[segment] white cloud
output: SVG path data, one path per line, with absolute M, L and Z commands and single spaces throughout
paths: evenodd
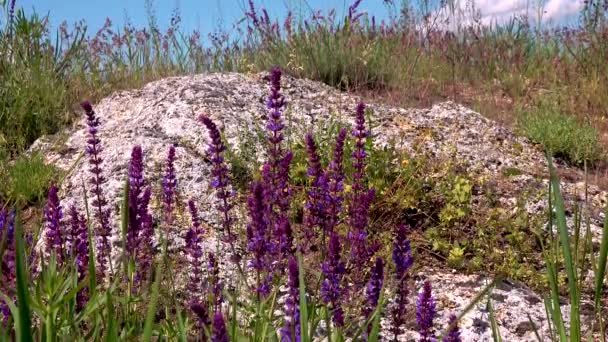
M 526 16 L 533 22 L 537 21 L 539 1 L 537 0 L 454 0 L 454 9 L 453 13 L 449 8 L 444 8 L 435 13 L 438 17 L 440 23 L 447 24 L 449 29 L 453 29 L 459 25 L 468 25 L 473 23 L 473 12 L 483 25 L 498 24 L 506 23 L 514 17 L 519 17 Z M 556 22 L 574 16 L 579 13 L 583 5 L 583 0 L 541 0 L 542 22 Z

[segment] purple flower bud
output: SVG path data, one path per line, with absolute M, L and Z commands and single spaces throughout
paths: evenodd
M 420 342 L 430 342 L 434 340 L 433 331 L 433 322 L 436 311 L 436 306 L 435 301 L 432 295 L 432 287 L 430 281 L 425 281 L 423 288 L 419 294 L 416 305 L 417 306 L 416 313 L 416 318 L 420 334 Z
M 216 311 L 213 321 L 213 329 L 211 341 L 214 342 L 229 342 L 229 338 L 226 329 L 224 318 L 221 311 Z
M 288 293 L 285 302 L 285 322 L 284 326 L 281 330 L 281 341 L 286 342 L 290 341 L 299 342 L 301 339 L 300 319 L 299 300 L 299 271 L 297 259 L 293 256 L 290 256 L 288 263 Z
M 64 251 L 65 246 L 64 243 L 64 232 L 61 223 L 62 217 L 63 219 L 62 209 L 59 202 L 58 194 L 58 190 L 54 183 L 52 184 L 48 193 L 48 198 L 45 210 L 46 232 L 46 243 L 48 249 L 54 251 L 60 266 L 65 258 Z
M 343 209 L 343 182 L 344 178 L 343 169 L 343 150 L 347 132 L 343 127 L 336 138 L 336 142 L 333 154 L 333 160 L 330 162 L 328 176 L 328 188 L 330 201 L 329 204 L 325 229 L 328 233 L 331 232 L 338 223 L 338 219 Z
M 97 134 L 100 122 L 89 101 L 83 101 L 81 106 L 85 112 L 87 120 L 88 132 L 86 151 L 90 167 L 89 171 L 91 175 L 89 182 L 91 186 L 93 215 L 97 222 L 97 226 L 92 230 L 96 233 L 97 249 L 96 253 L 99 273 L 99 277 L 103 278 L 107 271 L 107 263 L 110 262 L 111 250 L 110 237 L 111 233 L 110 218 L 110 211 L 107 206 L 108 202 L 105 198 L 102 187 L 106 181 L 101 166 L 103 161 L 100 155 L 102 150 L 101 144 Z
M 456 315 L 452 314 L 451 314 L 449 318 L 448 324 L 449 326 L 448 335 L 444 337 L 443 342 L 462 342 L 461 338 Z

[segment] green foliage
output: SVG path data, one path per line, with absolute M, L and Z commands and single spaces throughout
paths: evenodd
M 598 132 L 593 126 L 588 123 L 583 123 L 574 116 L 570 114 L 566 114 L 555 99 L 548 98 L 540 102 L 539 106 L 530 110 L 523 111 L 520 117 L 519 124 L 522 133 L 534 141 L 541 144 L 555 155 L 563 158 L 575 164 L 582 165 L 584 161 L 595 162 L 601 157 L 601 151 L 598 140 Z
M 0 172 L 4 180 L 0 185 L 0 195 L 6 203 L 15 204 L 19 206 L 37 204 L 41 203 L 44 199 L 50 183 L 58 180 L 60 172 L 54 166 L 45 164 L 43 156 L 38 153 L 28 156 L 22 156 L 10 163 L 5 161 Z

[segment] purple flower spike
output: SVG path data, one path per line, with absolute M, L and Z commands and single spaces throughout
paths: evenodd
M 177 187 L 177 179 L 175 173 L 174 163 L 176 159 L 175 152 L 175 148 L 172 144 L 169 148 L 166 163 L 166 167 L 165 174 L 163 178 L 162 186 L 163 190 L 163 198 L 165 213 L 167 224 L 171 225 L 172 217 L 174 200 L 176 187 Z
M 370 317 L 378 305 L 379 300 L 383 285 L 384 273 L 384 264 L 382 258 L 378 257 L 375 262 L 374 266 L 372 268 L 370 278 L 366 288 L 367 304 L 364 309 L 364 313 L 366 317 Z
M 342 128 L 336 138 L 336 142 L 333 154 L 333 159 L 330 163 L 329 167 L 328 178 L 329 204 L 325 229 L 329 234 L 338 223 L 338 219 L 343 209 L 343 182 L 344 178 L 343 167 L 343 155 L 344 145 L 347 133 L 346 129 Z
M 359 103 L 356 109 L 355 127 L 352 132 L 352 135 L 355 139 L 355 149 L 351 156 L 354 169 L 352 188 L 352 200 L 349 208 L 350 226 L 350 230 L 348 236 L 351 243 L 351 254 L 353 258 L 353 264 L 356 269 L 364 269 L 367 262 L 374 250 L 369 247 L 367 241 L 367 227 L 370 207 L 375 197 L 375 193 L 373 189 L 367 190 L 364 183 L 365 179 L 365 160 L 367 156 L 365 149 L 365 145 L 368 132 L 365 126 L 365 104 Z
M 191 216 L 192 223 L 190 228 L 185 235 L 185 253 L 188 257 L 190 266 L 190 275 L 187 287 L 191 296 L 198 300 L 202 299 L 201 285 L 202 287 L 202 264 L 201 260 L 203 255 L 201 245 L 203 232 L 201 226 L 197 210 L 193 200 L 189 200 L 188 204 Z
M 306 210 L 304 220 L 306 228 L 304 231 L 304 249 L 316 250 L 315 241 L 318 232 L 320 228 L 324 228 L 327 220 L 327 212 L 330 200 L 329 195 L 328 180 L 326 175 L 322 168 L 320 158 L 317 151 L 317 146 L 311 133 L 306 134 L 306 141 L 308 156 L 308 162 L 309 166 L 307 174 L 311 181 L 310 187 L 308 191 L 308 198 L 305 206 Z
M 449 326 L 448 335 L 444 337 L 443 342 L 462 342 L 461 338 L 456 315 L 452 314 L 451 314 L 449 318 L 448 324 Z
M 220 311 L 216 311 L 213 321 L 213 331 L 211 341 L 214 342 L 229 342 L 229 339 L 223 315 Z
M 331 232 L 330 234 L 327 259 L 322 266 L 322 271 L 325 277 L 321 289 L 321 295 L 325 304 L 329 306 L 333 321 L 336 326 L 340 327 L 344 325 L 344 313 L 341 305 L 342 291 L 340 284 L 340 280 L 345 272 L 345 265 L 340 259 L 341 248 L 339 235 L 335 232 Z
M 88 231 L 86 221 L 82 215 L 78 213 L 78 211 L 74 205 L 72 205 L 69 210 L 70 222 L 70 230 L 71 252 L 77 267 L 78 277 L 79 282 L 86 278 L 88 271 L 89 254 L 88 235 Z M 77 307 L 79 310 L 83 308 L 88 299 L 87 288 L 83 288 L 77 295 Z
M 47 231 L 46 232 L 46 238 L 47 248 L 55 252 L 58 264 L 61 265 L 65 259 L 64 250 L 64 233 L 62 230 L 61 221 L 63 217 L 62 210 L 59 201 L 58 194 L 58 190 L 54 183 L 52 184 L 48 193 L 48 198 L 45 210 L 45 218 Z
M 297 259 L 293 256 L 290 256 L 288 263 L 288 296 L 285 302 L 285 324 L 281 331 L 281 342 L 297 342 L 301 341 L 299 299 L 299 271 Z
M 6 294 L 10 293 L 15 290 L 16 282 L 16 259 L 14 237 L 14 224 L 15 220 L 14 213 L 9 214 L 4 210 L 0 209 L 0 237 L 5 236 L 5 248 L 2 260 L 0 260 L 0 268 L 2 272 L 0 275 L 0 290 Z M 11 315 L 11 313 L 8 305 L 4 300 L 0 300 L 0 313 L 3 319 L 3 323 L 6 325 Z
M 413 259 L 411 252 L 410 242 L 407 237 L 408 231 L 407 227 L 401 224 L 397 230 L 393 247 L 393 261 L 395 265 L 395 271 L 394 276 L 397 288 L 396 292 L 395 305 L 392 313 L 393 327 L 392 327 L 394 335 L 397 336 L 401 333 L 401 328 L 405 322 L 406 306 L 407 308 L 409 291 L 407 284 L 408 276 L 408 272 L 413 263 Z
M 436 306 L 435 301 L 432 295 L 432 287 L 430 281 L 425 281 L 423 288 L 418 297 L 416 305 L 417 306 L 416 315 L 417 322 L 420 334 L 420 342 L 430 342 L 434 340 L 433 331 L 433 320 L 436 313 Z
M 190 308 L 198 319 L 198 324 L 201 330 L 204 335 L 204 328 L 208 328 L 211 324 L 211 320 L 209 314 L 208 308 L 206 304 L 194 300 L 190 302 Z
M 250 265 L 258 274 L 257 292 L 263 297 L 269 294 L 269 290 L 267 281 L 268 277 L 268 272 L 270 267 L 269 254 L 269 238 L 268 223 L 264 214 L 268 211 L 265 205 L 267 192 L 261 183 L 255 183 L 248 201 L 249 214 L 250 218 L 247 228 L 248 246 L 247 246 L 252 258 Z
M 233 206 L 231 199 L 233 195 L 230 189 L 230 182 L 228 168 L 223 157 L 223 153 L 226 149 L 221 139 L 220 133 L 215 123 L 209 117 L 202 115 L 199 120 L 207 127 L 210 138 L 208 149 L 212 165 L 212 174 L 214 178 L 211 183 L 211 187 L 215 188 L 216 192 L 216 196 L 219 202 L 217 207 L 222 215 L 222 230 L 224 235 L 224 239 L 232 243 L 236 238 L 231 231 L 231 227 L 234 219 L 231 215 L 231 210 Z
M 220 309 L 220 306 L 223 301 L 222 290 L 221 278 L 220 278 L 218 261 L 216 258 L 214 253 L 209 253 L 208 268 L 208 282 L 211 288 L 211 293 L 213 296 L 213 300 L 214 306 L 216 311 Z
M 129 220 L 127 234 L 127 241 L 128 255 L 134 259 L 138 267 L 136 276 L 136 280 L 140 280 L 147 276 L 152 262 L 154 250 L 153 239 L 154 232 L 152 215 L 150 213 L 148 208 L 151 197 L 151 189 L 145 186 L 144 174 L 143 151 L 141 146 L 137 145 L 133 147 L 129 164 L 129 193 L 128 200 Z
M 111 233 L 110 218 L 110 211 L 107 206 L 108 202 L 105 198 L 102 187 L 106 181 L 101 166 L 103 161 L 100 155 L 102 151 L 101 142 L 98 136 L 99 119 L 88 101 L 85 101 L 80 104 L 86 114 L 88 131 L 86 152 L 89 158 L 88 162 L 90 166 L 89 172 L 92 173 L 88 183 L 91 185 L 93 215 L 97 222 L 93 230 L 96 234 L 97 246 L 97 259 L 99 275 L 102 279 L 105 275 L 108 268 L 107 264 L 110 262 L 111 250 L 110 237 Z

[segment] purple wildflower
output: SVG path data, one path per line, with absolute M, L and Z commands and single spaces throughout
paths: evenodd
M 202 236 L 202 230 L 199 217 L 198 212 L 193 200 L 189 200 L 188 204 L 191 216 L 192 223 L 190 228 L 185 235 L 185 254 L 189 257 L 190 270 L 190 274 L 187 287 L 189 294 L 198 300 L 202 297 L 201 289 L 202 283 L 202 270 L 201 259 L 203 254 L 201 246 Z
M 288 265 L 288 293 L 285 302 L 285 324 L 281 331 L 281 342 L 298 342 L 301 340 L 300 321 L 299 298 L 299 269 L 297 260 L 293 255 L 289 258 Z
M 350 22 L 356 22 L 362 15 L 362 13 L 357 13 L 358 8 L 362 0 L 356 0 L 349 6 L 348 13 L 348 18 Z
M 368 248 L 366 227 L 368 223 L 369 209 L 375 197 L 375 193 L 373 189 L 367 190 L 364 183 L 365 179 L 365 160 L 367 156 L 365 149 L 365 145 L 366 139 L 369 134 L 365 126 L 365 104 L 359 103 L 356 109 L 355 129 L 351 132 L 355 140 L 355 149 L 352 156 L 354 170 L 352 188 L 352 198 L 349 212 L 350 220 L 350 229 L 348 236 L 351 243 L 351 254 L 355 268 L 363 269 L 372 253 L 371 248 Z
M 233 219 L 230 213 L 233 206 L 231 200 L 233 195 L 230 189 L 230 183 L 227 165 L 222 154 L 226 148 L 221 139 L 220 133 L 214 122 L 209 118 L 201 115 L 200 120 L 206 127 L 209 133 L 210 138 L 210 142 L 208 146 L 208 150 L 212 164 L 212 174 L 214 178 L 211 183 L 211 187 L 216 188 L 216 196 L 219 201 L 217 208 L 222 215 L 222 229 L 225 239 L 230 242 L 234 241 L 235 237 L 231 231 L 231 227 Z
M 0 268 L 2 272 L 0 276 L 0 285 L 3 285 L 2 292 L 8 294 L 15 289 L 16 275 L 16 254 L 14 239 L 14 224 L 15 220 L 14 213 L 9 216 L 5 210 L 0 209 L 0 239 L 5 238 L 5 248 L 2 260 L 0 260 Z M 11 314 L 8 304 L 1 300 L 0 303 L 0 313 L 2 316 L 4 324 L 6 324 L 10 318 Z
M 267 101 L 267 106 L 269 110 L 268 122 L 266 126 L 268 131 L 267 136 L 269 144 L 269 160 L 264 164 L 263 179 L 268 188 L 268 203 L 267 217 L 274 240 L 270 246 L 271 252 L 277 256 L 282 256 L 284 261 L 292 253 L 293 245 L 292 229 L 289 222 L 288 213 L 290 204 L 289 169 L 293 156 L 291 152 L 284 153 L 281 144 L 284 138 L 282 131 L 284 127 L 281 115 L 286 103 L 285 99 L 280 92 L 282 71 L 277 67 L 273 67 L 270 73 L 270 94 Z M 282 262 L 278 260 L 275 265 L 279 266 Z M 283 267 L 275 267 L 279 271 Z
M 215 310 L 219 310 L 221 304 L 223 300 L 221 279 L 219 273 L 219 268 L 217 259 L 213 253 L 209 253 L 208 266 L 208 282 L 211 288 L 211 293 L 209 293 L 213 295 L 213 301 Z
M 327 177 L 325 173 L 322 169 L 320 158 L 317 151 L 317 146 L 311 133 L 306 134 L 306 141 L 309 165 L 307 174 L 311 181 L 310 187 L 308 191 L 308 195 L 307 202 L 305 207 L 307 210 L 305 214 L 304 220 L 306 228 L 304 231 L 304 245 L 306 249 L 316 250 L 315 242 L 317 233 L 319 229 L 323 228 L 327 219 L 328 202 L 330 201 Z
M 89 172 L 92 174 L 89 182 L 92 186 L 91 192 L 93 199 L 91 203 L 93 208 L 93 215 L 97 221 L 97 226 L 92 230 L 96 232 L 97 244 L 97 251 L 96 251 L 99 274 L 102 278 L 107 270 L 107 262 L 109 262 L 111 267 L 111 245 L 109 239 L 111 234 L 110 219 L 110 211 L 107 207 L 108 203 L 103 193 L 102 186 L 106 181 L 101 166 L 103 160 L 100 156 L 102 151 L 101 142 L 97 134 L 100 122 L 89 101 L 85 101 L 80 104 L 86 114 L 88 129 L 88 134 L 86 152 L 89 157 L 88 162 L 90 166 Z
M 177 187 L 177 179 L 175 173 L 174 163 L 176 158 L 175 153 L 175 148 L 172 144 L 169 148 L 166 163 L 165 175 L 164 175 L 162 184 L 163 192 L 163 198 L 165 213 L 166 220 L 168 225 L 170 225 L 172 220 L 173 207 L 176 187 Z
M 216 311 L 214 316 L 213 323 L 213 329 L 211 341 L 214 342 L 229 342 L 228 332 L 227 334 L 224 318 L 221 311 Z
M 203 342 L 207 340 L 204 335 L 205 335 L 205 329 L 209 328 L 211 324 L 211 319 L 209 313 L 208 306 L 204 302 L 202 303 L 196 300 L 191 300 L 189 306 L 192 311 L 196 316 L 197 320 L 198 318 L 197 324 L 200 329 L 203 339 L 202 337 Z
M 15 9 L 16 0 L 11 0 L 9 6 L 9 23 L 11 23 L 13 22 Z
M 128 203 L 129 219 L 127 233 L 127 246 L 129 255 L 136 261 L 138 267 L 136 279 L 141 279 L 147 275 L 153 258 L 153 220 L 148 208 L 151 197 L 151 189 L 145 186 L 144 174 L 143 153 L 141 146 L 137 145 L 133 147 L 129 164 L 129 186 Z
M 253 269 L 257 272 L 258 278 L 257 291 L 264 297 L 269 294 L 268 280 L 269 260 L 269 239 L 268 222 L 264 214 L 266 212 L 265 203 L 267 192 L 262 183 L 254 183 L 251 194 L 248 199 L 248 203 L 250 222 L 247 227 L 248 249 L 252 256 L 250 264 Z
M 406 308 L 408 301 L 409 290 L 407 284 L 408 272 L 413 263 L 413 259 L 411 252 L 410 242 L 407 237 L 408 231 L 407 227 L 401 224 L 397 230 L 393 246 L 392 258 L 395 265 L 395 271 L 394 275 L 397 289 L 396 292 L 395 305 L 392 312 L 393 325 L 392 329 L 395 336 L 400 335 L 400 330 L 405 322 L 405 318 Z
M 326 232 L 330 233 L 338 223 L 339 216 L 342 212 L 343 196 L 343 181 L 344 177 L 343 170 L 343 151 L 347 132 L 345 128 L 342 128 L 337 136 L 333 156 L 333 160 L 330 162 L 328 174 L 328 178 L 329 204 L 325 229 Z
M 69 210 L 70 222 L 70 230 L 71 254 L 76 264 L 78 275 L 78 280 L 83 281 L 87 275 L 88 269 L 89 256 L 88 231 L 86 221 L 82 215 L 78 213 L 78 211 L 74 205 L 72 205 Z M 80 310 L 83 308 L 88 298 L 87 292 L 87 288 L 83 288 L 77 295 L 77 306 Z
M 345 272 L 345 265 L 340 259 L 341 248 L 339 235 L 335 232 L 331 232 L 328 244 L 328 253 L 326 261 L 322 265 L 322 271 L 325 277 L 321 289 L 321 295 L 325 304 L 329 306 L 333 321 L 336 326 L 340 327 L 344 325 L 344 313 L 341 304 L 341 299 L 342 295 L 340 285 L 340 281 Z
M 258 29 L 259 29 L 260 26 L 256 11 L 255 6 L 253 0 L 249 0 L 248 2 L 249 6 L 249 12 L 246 13 L 247 16 L 251 18 L 252 21 L 255 28 Z
M 370 279 L 368 282 L 366 290 L 367 305 L 364 308 L 364 313 L 367 318 L 376 310 L 382 289 L 383 285 L 384 271 L 384 264 L 382 258 L 378 257 L 376 260 L 374 265 L 371 270 Z
M 46 238 L 47 248 L 54 251 L 57 259 L 58 264 L 62 264 L 65 258 L 64 251 L 64 233 L 62 229 L 61 221 L 63 217 L 62 210 L 59 201 L 58 194 L 58 190 L 54 183 L 52 184 L 48 193 L 48 198 L 45 210 L 46 232 Z
M 443 342 L 462 342 L 459 329 L 458 325 L 458 321 L 456 315 L 452 314 L 451 314 L 449 318 L 448 325 L 448 335 L 444 337 Z
M 433 321 L 436 311 L 435 312 L 436 306 L 435 301 L 432 295 L 432 287 L 430 281 L 425 281 L 422 291 L 419 294 L 416 305 L 417 306 L 416 313 L 416 317 L 420 335 L 420 342 L 429 342 L 433 341 Z

